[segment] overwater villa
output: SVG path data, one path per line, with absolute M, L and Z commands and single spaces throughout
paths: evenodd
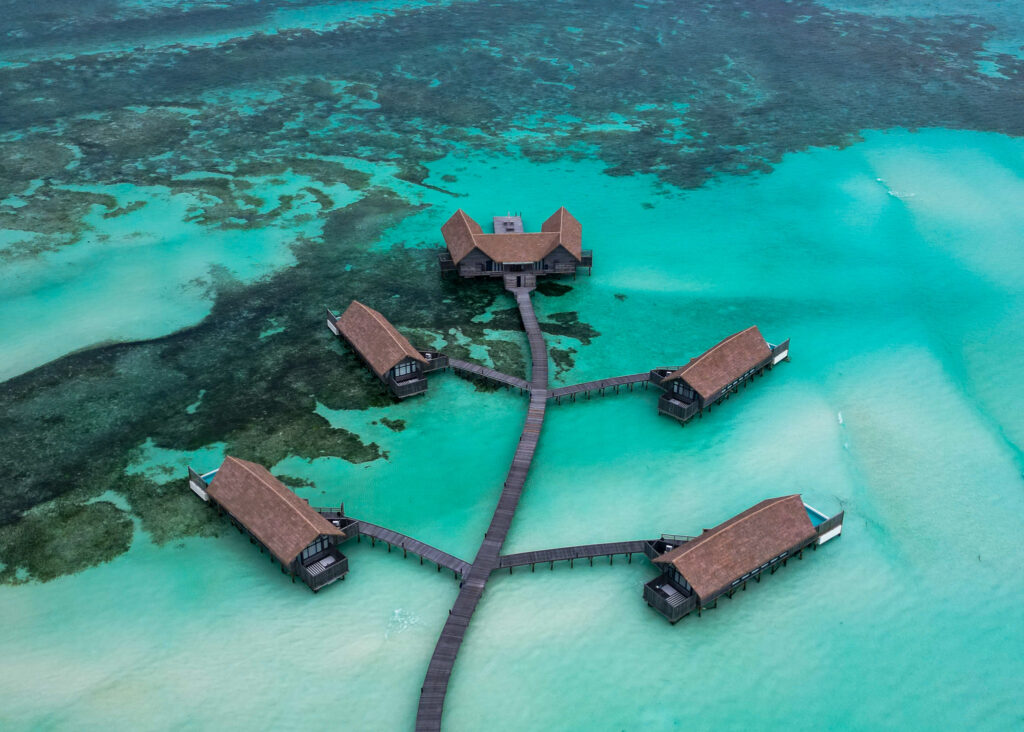
M 425 392 L 427 388 L 426 374 L 444 368 L 449 364 L 446 355 L 433 351 L 418 350 L 379 312 L 357 301 L 353 301 L 339 318 L 327 309 L 327 324 L 332 333 L 343 339 L 397 399 L 402 399 Z
M 480 225 L 460 209 L 440 228 L 447 248 L 438 255 L 442 273 L 456 272 L 463 277 L 518 277 L 517 287 L 533 282 L 537 275 L 576 275 L 579 268 L 592 268 L 592 251 L 582 249 L 582 229 L 580 224 L 563 206 L 543 223 L 540 232 L 525 233 L 521 216 L 500 216 L 493 219 L 493 233 L 484 233 Z
M 651 372 L 651 381 L 665 390 L 658 403 L 658 412 L 684 423 L 696 416 L 702 416 L 704 410 L 726 398 L 754 378 L 783 360 L 788 360 L 789 339 L 779 345 L 771 345 L 765 340 L 755 325 L 730 336 L 677 370 L 658 369 Z
M 348 560 L 336 547 L 346 537 L 346 533 L 319 514 L 261 465 L 228 456 L 217 470 L 202 476 L 189 469 L 190 487 L 201 498 L 217 508 L 262 551 L 266 550 L 279 562 L 282 572 L 301 579 L 315 592 L 338 579 L 343 579 L 348 570 Z
M 843 511 L 830 518 L 803 503 L 799 495 L 789 495 L 763 501 L 696 537 L 663 537 L 660 543 L 668 550 L 652 559 L 664 572 L 644 586 L 644 600 L 673 623 L 690 613 L 717 605 L 717 598 L 723 595 L 730 597 L 750 580 L 759 581 L 765 571 L 772 573 L 794 556 L 801 560 L 805 548 L 822 544 L 840 534 L 842 529 Z

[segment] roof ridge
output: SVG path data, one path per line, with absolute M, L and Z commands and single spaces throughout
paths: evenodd
M 381 313 L 358 301 L 354 301 L 364 308 L 384 330 L 404 354 L 408 355 L 405 348 L 392 331 L 394 327 Z
M 721 535 L 730 529 L 741 524 L 747 519 L 752 517 L 786 499 L 794 497 L 799 497 L 799 494 L 788 494 L 790 495 L 776 497 L 762 501 L 765 505 L 750 513 L 739 518 L 734 522 L 716 531 L 717 526 L 709 531 L 715 531 L 715 537 Z M 665 559 L 665 561 L 674 561 L 683 556 L 691 550 L 700 545 L 691 541 L 678 548 L 683 551 L 680 551 L 671 558 L 671 560 Z M 659 560 L 664 559 L 668 554 L 660 556 Z M 725 524 L 733 519 L 728 519 Z M 696 537 L 697 540 L 702 537 Z
M 670 374 L 668 378 L 678 378 L 684 376 L 687 370 L 733 340 L 746 333 L 759 327 L 755 324 L 730 335 L 721 341 L 697 356 L 691 358 L 688 363 Z
M 272 490 L 279 499 L 288 503 L 287 499 L 283 496 L 273 482 L 269 482 L 261 475 L 249 467 L 252 463 L 230 456 L 227 458 L 233 460 L 242 466 L 246 471 L 260 482 Z M 297 511 L 296 514 L 312 528 L 319 531 L 320 527 L 316 526 L 309 518 L 302 513 Z M 293 492 L 289 490 L 289 493 L 297 499 L 302 500 Z M 273 477 L 269 470 L 264 467 L 264 470 Z

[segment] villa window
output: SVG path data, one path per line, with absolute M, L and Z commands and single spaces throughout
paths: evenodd
M 326 550 L 329 546 L 329 540 L 325 537 L 320 537 L 306 548 L 303 551 L 301 555 L 302 560 L 305 561 L 319 553 Z
M 410 361 L 406 361 L 394 367 L 393 372 L 395 378 L 399 380 L 410 377 L 412 375 L 417 371 L 415 362 Z
M 680 380 L 673 381 L 673 391 L 677 394 L 688 399 L 692 399 L 694 395 L 693 391 L 690 387 Z

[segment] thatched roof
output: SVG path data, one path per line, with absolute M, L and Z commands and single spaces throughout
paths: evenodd
M 441 231 L 453 261 L 457 264 L 474 249 L 478 249 L 497 263 L 521 263 L 538 261 L 552 252 L 561 245 L 578 261 L 582 259 L 581 241 L 581 225 L 563 206 L 543 224 L 541 232 L 485 234 L 477 222 L 460 209 L 442 226 Z
M 731 583 L 782 553 L 808 541 L 814 536 L 815 531 L 799 495 L 795 494 L 763 501 L 690 541 L 655 559 L 655 563 L 672 564 L 688 582 L 702 601 L 707 601 L 731 588 Z
M 366 361 L 378 376 L 382 377 L 393 367 L 407 358 L 426 364 L 426 359 L 394 327 L 381 313 L 357 301 L 353 301 L 338 319 L 336 325 L 339 331 Z
M 691 360 L 687 365 L 668 375 L 663 383 L 676 379 L 682 379 L 704 398 L 708 399 L 730 383 L 770 357 L 771 350 L 756 325 L 730 336 L 701 355 Z
M 207 494 L 239 521 L 285 566 L 289 565 L 306 547 L 321 535 L 344 537 L 345 533 L 325 519 L 261 465 L 227 456 L 207 489 Z
M 468 254 L 477 246 L 474 240 L 475 235 L 484 235 L 480 225 L 468 216 L 462 209 L 458 209 L 454 215 L 441 227 L 442 234 L 454 262 L 457 263 Z
M 560 243 L 579 261 L 582 257 L 582 226 L 564 207 L 560 207 L 542 226 L 541 230 L 545 232 L 558 232 Z

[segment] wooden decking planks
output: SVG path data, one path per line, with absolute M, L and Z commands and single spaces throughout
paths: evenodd
M 549 398 L 558 399 L 581 393 L 600 391 L 610 388 L 618 389 L 623 386 L 627 386 L 631 388 L 633 384 L 642 383 L 646 384 L 650 379 L 650 372 L 615 377 L 551 389 L 549 393 Z
M 455 370 L 466 373 L 498 383 L 507 386 L 524 390 L 528 390 L 531 386 L 526 380 L 509 375 L 481 365 L 449 357 L 449 366 Z
M 564 547 L 538 551 L 526 552 L 500 556 L 498 564 L 498 569 L 548 562 L 573 560 L 585 558 L 620 555 L 627 555 L 644 552 L 645 540 L 605 543 Z
M 500 552 L 509 530 L 538 442 L 545 414 L 548 395 L 548 369 L 546 348 L 530 299 L 530 288 L 517 288 L 513 290 L 530 346 L 532 362 L 530 388 L 531 392 L 526 421 L 495 511 L 473 564 L 463 576 L 462 586 L 443 628 L 429 663 L 421 691 L 415 729 L 419 731 L 439 732 L 448 682 L 472 615 L 480 599 L 489 576 L 499 566 Z
M 467 562 L 425 543 L 408 536 L 368 522 L 355 520 L 360 534 L 372 537 L 415 554 L 428 560 L 441 567 L 445 567 L 460 575 L 465 577 L 471 565 Z

